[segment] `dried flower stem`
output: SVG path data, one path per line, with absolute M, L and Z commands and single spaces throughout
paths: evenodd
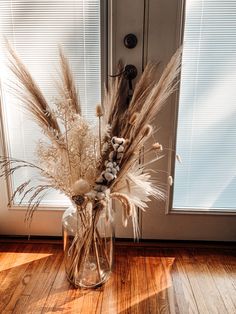
M 102 134 L 101 129 L 101 116 L 98 117 L 98 121 L 99 127 L 98 125 L 99 133 L 99 145 L 100 157 L 102 157 L 102 139 L 101 132 Z
M 98 274 L 100 281 L 102 280 L 101 273 L 101 268 L 99 258 L 97 244 L 96 234 L 94 231 L 93 236 L 93 240 L 95 252 L 96 260 Z

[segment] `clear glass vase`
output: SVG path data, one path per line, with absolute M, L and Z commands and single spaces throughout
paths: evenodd
M 86 206 L 69 207 L 65 212 L 62 219 L 64 247 L 64 259 L 66 274 L 68 279 L 75 287 L 90 288 L 94 288 L 101 285 L 110 277 L 113 266 L 113 256 L 114 234 L 113 218 L 112 211 L 110 207 L 110 203 L 106 203 L 102 208 L 91 202 L 87 202 Z

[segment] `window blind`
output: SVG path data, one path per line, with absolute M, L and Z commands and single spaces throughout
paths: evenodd
M 177 209 L 197 209 L 236 210 L 236 78 L 236 1 L 232 0 L 227 1 L 217 0 L 186 0 L 186 15 L 184 36 L 183 61 L 180 92 L 177 134 L 177 152 L 182 158 L 182 164 L 176 164 L 174 190 L 173 207 Z
M 0 56 L 1 78 L 3 93 L 3 103 L 5 111 L 9 146 L 11 156 L 26 160 L 34 160 L 35 143 L 42 136 L 35 124 L 27 118 L 22 110 L 18 100 L 14 99 L 5 88 L 10 79 L 10 74 L 5 66 L 4 36 L 9 40 L 41 88 L 48 101 L 53 103 L 56 96 L 55 81 L 58 76 L 59 67 L 58 46 L 61 45 L 65 54 L 68 58 L 74 75 L 79 93 L 83 115 L 92 122 L 94 121 L 96 105 L 101 102 L 100 55 L 100 0 L 0 0 L 0 35 L 1 39 Z M 26 170 L 13 176 L 13 186 L 15 187 L 22 182 L 22 176 L 26 179 L 32 176 L 33 172 Z M 57 200 L 60 204 L 64 198 L 54 193 L 47 198 L 46 202 L 56 204 Z

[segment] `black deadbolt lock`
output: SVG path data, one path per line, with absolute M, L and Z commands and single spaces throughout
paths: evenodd
M 129 34 L 127 34 L 124 38 L 124 44 L 126 48 L 131 49 L 136 47 L 138 41 L 136 35 L 135 35 L 131 33 Z
M 133 65 L 129 64 L 125 66 L 124 73 L 124 77 L 128 80 L 133 80 L 135 77 L 136 79 L 137 73 L 138 72 L 136 67 Z

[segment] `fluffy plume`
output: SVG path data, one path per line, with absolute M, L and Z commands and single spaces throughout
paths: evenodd
M 125 176 L 114 185 L 113 190 L 124 194 L 128 196 L 130 201 L 137 207 L 144 211 L 148 207 L 147 202 L 150 201 L 150 197 L 153 197 L 157 199 L 165 200 L 165 192 L 164 188 L 160 187 L 152 178 L 150 174 L 141 166 L 137 162 Z
M 63 101 L 68 101 L 68 104 L 75 113 L 81 115 L 81 107 L 79 102 L 79 98 L 77 93 L 76 86 L 72 72 L 68 61 L 63 52 L 62 48 L 60 46 L 59 53 L 60 58 L 61 74 L 61 84 L 58 84 L 61 97 L 64 98 Z
M 174 55 L 166 67 L 158 83 L 147 86 L 146 81 L 149 81 L 149 71 L 144 71 L 139 83 L 135 89 L 135 96 L 132 100 L 126 113 L 126 117 L 131 117 L 137 112 L 137 108 L 139 108 L 139 113 L 131 129 L 130 126 L 129 119 L 122 120 L 122 136 L 127 139 L 129 139 L 129 144 L 127 147 L 125 155 L 122 162 L 122 170 L 119 174 L 119 178 L 127 172 L 132 165 L 134 158 L 138 156 L 139 151 L 149 137 L 143 138 L 140 134 L 147 124 L 152 125 L 154 119 L 169 96 L 175 91 L 178 81 L 178 77 L 180 72 L 181 58 L 181 48 Z M 154 72 L 158 66 L 148 65 L 152 72 Z
M 29 72 L 10 45 L 7 43 L 8 50 L 9 54 L 9 58 L 10 68 L 19 80 L 20 86 L 13 87 L 13 91 L 16 97 L 21 100 L 25 109 L 29 113 L 32 118 L 34 122 L 36 122 L 46 135 L 55 143 L 59 146 L 60 144 L 61 130 L 60 130 L 58 122 L 48 104 L 41 91 L 34 80 Z
M 104 124 L 111 126 L 111 132 L 112 136 L 117 136 L 121 134 L 121 122 L 123 119 L 127 119 L 126 114 L 128 108 L 127 99 L 127 90 L 128 92 L 127 82 L 122 75 L 118 75 L 117 77 L 113 78 L 109 81 L 109 85 L 107 91 L 106 89 L 104 99 L 103 104 L 104 119 L 103 117 Z M 120 61 L 117 68 L 117 72 L 119 73 L 123 71 L 123 65 Z

